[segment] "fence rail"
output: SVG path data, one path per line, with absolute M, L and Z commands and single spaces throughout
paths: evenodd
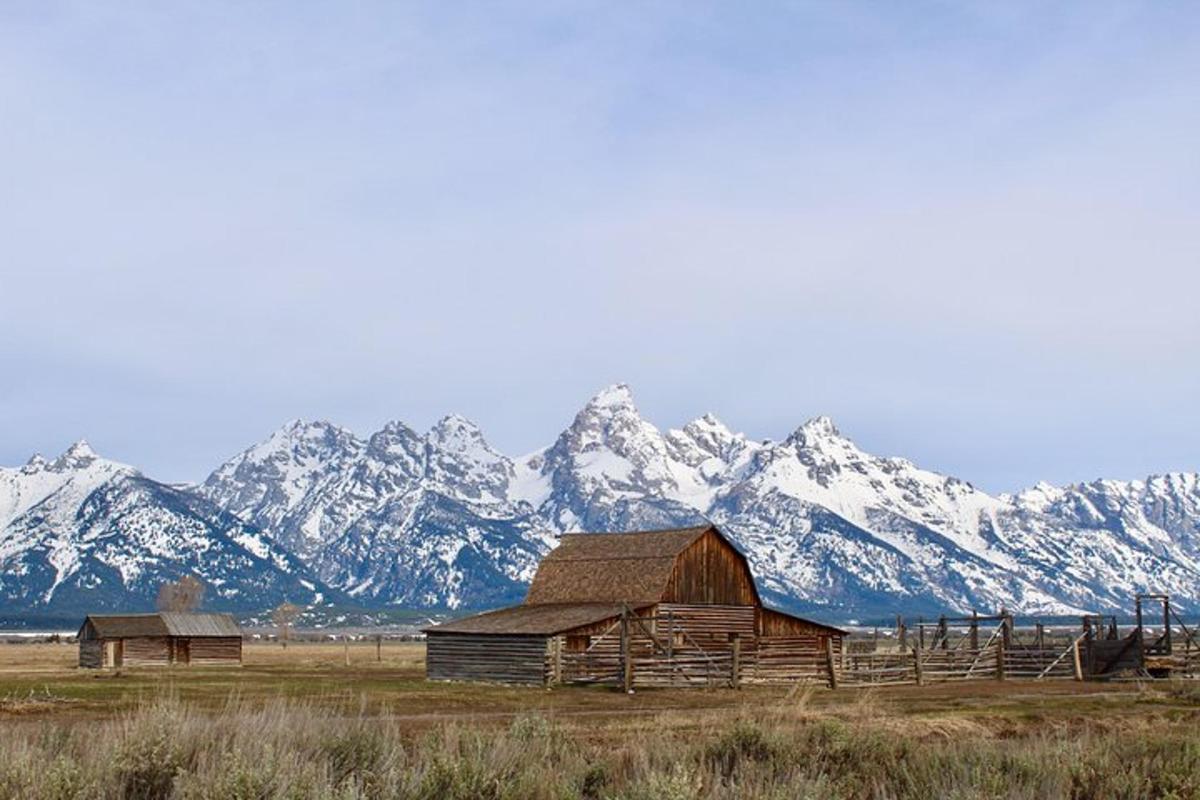
M 640 618 L 627 612 L 579 653 L 555 649 L 553 675 L 562 682 L 611 684 L 631 689 L 636 686 L 738 686 L 743 683 L 768 684 L 822 683 L 832 687 L 919 684 L 979 680 L 1077 680 L 1126 676 L 1127 651 L 1137 650 L 1137 673 L 1144 677 L 1169 675 L 1200 678 L 1200 650 L 1194 630 L 1182 626 L 1173 652 L 1142 657 L 1140 646 L 1149 628 L 1118 639 L 1115 627 L 1084 623 L 1082 635 L 1052 630 L 1039 624 L 1032 629 L 1016 630 L 1009 614 L 952 619 L 942 617 L 936 625 L 921 623 L 913 632 L 898 619 L 896 639 L 881 642 L 878 633 L 870 640 L 833 638 L 815 635 L 722 637 L 689 633 L 680 614 Z

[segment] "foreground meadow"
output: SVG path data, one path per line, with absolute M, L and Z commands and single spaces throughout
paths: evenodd
M 423 682 L 421 645 L 386 644 L 378 661 L 373 644 L 351 648 L 349 668 L 341 645 L 247 646 L 245 668 L 87 673 L 71 668 L 73 648 L 65 645 L 0 645 L 0 798 L 614 798 L 1200 798 L 1200 691 L 1183 684 L 978 683 L 864 692 L 795 687 L 639 692 L 631 696 L 600 689 L 562 688 L 548 690 L 438 684 Z

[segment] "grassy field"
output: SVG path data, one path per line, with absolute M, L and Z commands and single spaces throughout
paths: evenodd
M 244 668 L 90 671 L 75 670 L 73 645 L 0 645 L 0 797 L 443 798 L 730 798 L 1057 797 L 1200 798 L 1200 689 L 1182 684 L 971 683 L 865 691 L 753 686 L 742 690 L 646 690 L 630 696 L 599 688 L 528 689 L 424 682 L 421 644 L 385 643 L 380 662 L 373 643 L 351 646 L 349 668 L 341 644 L 247 645 Z

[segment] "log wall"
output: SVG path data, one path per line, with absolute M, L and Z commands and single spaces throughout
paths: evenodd
M 79 667 L 84 668 L 101 668 L 103 665 L 103 646 L 101 642 L 97 640 L 87 640 L 81 639 L 79 642 Z
M 123 646 L 121 666 L 131 667 L 142 666 L 167 666 L 170 662 L 170 646 L 168 637 L 138 637 L 120 640 Z
M 756 608 L 751 605 L 691 605 L 664 603 L 652 610 L 655 618 L 654 630 L 664 636 L 669 628 L 679 632 L 686 632 L 687 638 L 700 647 L 714 647 L 726 650 L 734 634 L 748 643 L 755 637 Z
M 426 660 L 427 677 L 432 680 L 456 680 L 538 685 L 546 683 L 548 670 L 548 637 L 539 635 L 496 635 L 449 633 L 430 633 L 427 638 Z
M 178 657 L 187 652 L 187 663 L 191 665 L 226 666 L 240 664 L 242 660 L 242 639 L 238 637 L 205 637 L 176 642 L 177 663 L 185 663 Z

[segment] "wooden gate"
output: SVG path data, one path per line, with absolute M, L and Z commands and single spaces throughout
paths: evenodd
M 637 686 L 735 686 L 741 641 L 734 637 L 727 647 L 701 646 L 671 613 L 642 617 L 627 608 L 602 634 L 592 639 L 583 651 L 564 651 L 562 636 L 553 643 L 554 675 L 561 682 L 607 684 L 630 690 Z

